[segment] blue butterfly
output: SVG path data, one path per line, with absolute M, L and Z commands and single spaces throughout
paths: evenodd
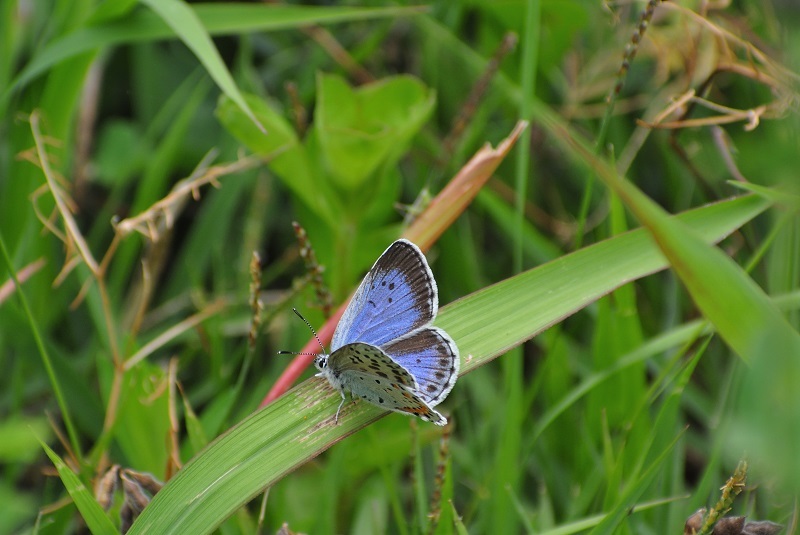
M 313 363 L 321 371 L 317 375 L 326 378 L 343 396 L 337 411 L 336 423 L 345 400 L 345 388 L 353 395 L 385 409 L 417 416 L 438 425 L 446 425 L 447 419 L 432 408 L 444 400 L 455 384 L 460 367 L 459 351 L 454 341 L 444 330 L 431 325 L 438 311 L 438 291 L 433 275 L 424 255 L 415 244 L 403 239 L 394 242 L 379 258 L 364 278 L 345 311 L 333 335 L 330 354 L 317 355 Z

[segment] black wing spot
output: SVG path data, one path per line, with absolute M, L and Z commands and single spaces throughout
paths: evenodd
M 446 375 L 445 373 L 441 371 L 437 371 L 435 374 L 436 378 L 442 380 L 440 379 L 444 379 Z
M 378 400 L 379 403 L 383 404 L 384 402 L 383 398 L 379 397 Z
M 432 393 L 436 391 L 437 389 L 436 385 L 430 384 L 426 387 L 428 391 Z
M 395 284 L 394 283 L 390 283 L 389 286 L 389 290 L 393 290 L 395 288 Z
M 382 281 L 381 284 L 381 286 L 386 286 L 386 281 Z
M 375 379 L 375 382 L 380 385 L 381 384 L 382 384 L 380 379 Z
M 375 302 L 371 300 L 368 300 L 368 303 L 372 305 L 373 307 L 377 308 L 377 306 Z
M 440 366 L 444 367 L 448 366 L 449 362 L 449 359 L 445 358 L 441 358 L 439 362 Z
M 394 300 L 390 297 L 388 297 L 388 303 L 392 303 L 393 301 Z

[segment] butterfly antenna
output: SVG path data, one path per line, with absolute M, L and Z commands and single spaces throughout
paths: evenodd
M 299 318 L 303 320 L 313 334 L 321 349 L 323 354 L 325 353 L 325 349 L 316 331 L 310 323 L 297 309 L 293 307 L 293 311 Z M 309 356 L 317 356 L 316 354 L 310 353 L 301 353 L 285 351 L 279 351 L 278 354 L 308 355 Z

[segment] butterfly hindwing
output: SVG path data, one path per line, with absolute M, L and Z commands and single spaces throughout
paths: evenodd
M 348 379 L 356 378 L 375 383 L 378 387 L 384 383 L 393 382 L 414 390 L 418 386 L 413 376 L 402 366 L 377 347 L 369 344 L 357 342 L 345 345 L 332 353 L 328 359 L 327 364 L 328 373 L 332 374 L 337 379 L 344 377 Z
M 417 394 L 397 384 L 391 384 L 380 389 L 371 389 L 358 392 L 353 388 L 353 394 L 382 408 L 393 411 L 416 416 L 433 423 L 437 425 L 446 425 L 447 419 L 438 412 L 432 408 Z
M 398 240 L 391 245 L 376 262 L 357 289 L 334 333 L 331 346 L 334 351 L 346 344 L 357 341 L 379 346 L 404 335 L 431 322 L 435 316 L 438 308 L 438 295 L 435 280 L 424 256 L 417 246 L 406 240 Z
M 417 391 L 418 386 L 413 376 L 378 347 L 362 343 L 351 343 L 340 348 L 330 355 L 323 373 L 335 387 L 348 390 L 355 396 L 388 410 L 414 415 L 438 425 L 443 425 L 448 421 L 441 414 L 431 408 Z
M 457 346 L 444 330 L 434 327 L 427 327 L 413 332 L 408 335 L 388 343 L 381 347 L 393 360 L 405 369 L 412 375 L 419 386 L 417 394 L 431 407 L 436 406 L 447 396 L 452 389 L 458 376 L 460 365 L 460 359 Z

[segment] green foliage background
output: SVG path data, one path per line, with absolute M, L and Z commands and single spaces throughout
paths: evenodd
M 741 458 L 749 462 L 748 483 L 729 513 L 781 523 L 796 531 L 800 433 L 799 235 L 797 175 L 798 8 L 790 2 L 604 4 L 574 0 L 437 1 L 424 5 L 367 1 L 329 6 L 248 3 L 186 3 L 179 0 L 15 1 L 0 4 L 0 236 L 4 257 L 0 285 L 0 533 L 117 533 L 123 491 L 104 512 L 93 488 L 112 463 L 168 481 L 132 527 L 131 533 L 270 533 L 283 525 L 303 533 L 682 533 L 685 520 L 699 507 L 711 507 Z M 464 373 L 442 408 L 453 422 L 446 431 L 359 403 L 348 407 L 338 427 L 330 424 L 339 396 L 319 379 L 309 379 L 259 412 L 259 404 L 289 363 L 276 350 L 302 348 L 309 332 L 289 311 L 296 305 L 315 326 L 324 323 L 323 286 L 338 306 L 373 261 L 425 208 L 443 228 L 451 196 L 427 204 L 484 144 L 501 142 L 521 118 L 531 122 L 510 156 L 428 253 L 444 306 L 436 323 L 450 331 L 462 351 Z M 263 321 L 251 346 L 250 258 L 259 251 Z M 317 285 L 301 259 L 291 221 L 301 222 L 324 270 Z

